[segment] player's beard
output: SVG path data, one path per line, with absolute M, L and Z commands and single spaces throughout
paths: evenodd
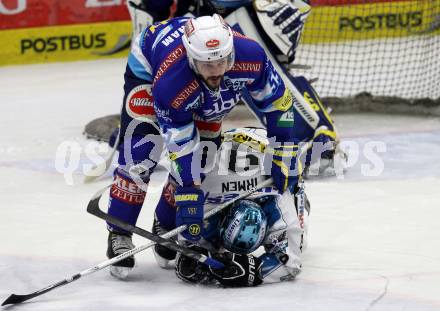
M 223 78 L 223 75 L 219 76 L 211 76 L 204 79 L 205 84 L 212 90 L 217 90 L 220 86 L 221 82 Z

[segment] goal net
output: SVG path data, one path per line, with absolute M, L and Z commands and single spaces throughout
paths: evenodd
M 354 106 L 366 110 L 373 110 L 380 106 L 384 109 L 399 105 L 404 110 L 412 113 L 414 109 L 422 113 L 440 113 L 440 0 L 311 0 L 312 12 L 307 20 L 301 43 L 297 51 L 295 63 L 311 65 L 312 69 L 303 71 L 295 69 L 295 74 L 303 74 L 310 78 L 318 78 L 314 85 L 320 95 L 332 106 L 347 107 L 352 110 Z

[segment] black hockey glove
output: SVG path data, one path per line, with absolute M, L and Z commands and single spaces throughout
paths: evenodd
M 184 281 L 191 283 L 208 285 L 218 283 L 224 287 L 247 287 L 256 286 L 262 283 L 261 271 L 261 260 L 253 255 L 246 255 L 230 253 L 216 254 L 213 255 L 205 249 L 192 245 L 190 248 L 206 255 L 211 256 L 225 264 L 225 268 L 221 269 L 213 269 L 189 257 L 179 254 L 176 260 L 175 272 L 178 277 Z
M 262 263 L 260 259 L 250 254 L 237 254 L 228 252 L 226 253 L 218 254 L 214 255 L 214 258 L 224 263 L 226 267 L 222 269 L 217 269 L 209 268 L 212 275 L 223 287 L 249 287 L 256 286 L 262 283 L 261 271 L 261 265 Z
M 184 281 L 191 283 L 200 284 L 207 284 L 214 283 L 214 280 L 211 276 L 211 274 L 206 265 L 200 263 L 194 259 L 185 256 L 179 253 L 176 258 L 175 271 L 177 277 Z M 190 248 L 194 250 L 204 254 L 209 254 L 205 249 L 195 246 L 190 246 Z

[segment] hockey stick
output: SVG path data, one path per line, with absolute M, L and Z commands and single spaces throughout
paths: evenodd
M 54 283 L 44 288 L 29 294 L 22 295 L 12 294 L 2 303 L 2 306 L 10 304 L 15 304 L 20 303 L 41 295 L 61 286 L 63 286 L 79 279 L 84 276 L 88 275 L 101 270 L 113 264 L 138 253 L 155 245 L 152 241 L 151 243 L 145 244 L 130 250 L 111 259 L 105 261 L 93 267 L 80 272 L 56 283 Z M 255 187 L 227 202 L 221 205 L 216 207 L 205 214 L 204 219 L 208 218 L 219 212 L 235 202 L 247 197 L 259 189 L 272 185 L 273 180 L 271 178 L 262 182 Z M 161 236 L 162 238 L 167 239 L 176 235 L 186 230 L 187 225 L 182 225 Z M 96 199 L 96 196 L 92 199 Z
M 118 133 L 113 147 L 110 153 L 107 157 L 105 161 L 91 167 L 89 171 L 85 173 L 84 182 L 85 183 L 90 183 L 94 181 L 105 173 L 112 163 L 113 158 L 116 152 L 120 139 L 120 134 Z
M 105 187 L 104 189 L 98 192 L 88 204 L 87 211 L 91 214 L 95 216 L 113 224 L 125 230 L 130 232 L 135 233 L 156 243 L 164 246 L 174 251 L 182 253 L 184 255 L 200 262 L 215 269 L 221 269 L 225 266 L 220 262 L 212 258 L 200 253 L 193 250 L 187 247 L 182 246 L 169 239 L 165 239 L 158 235 L 145 230 L 136 226 L 134 226 L 125 222 L 102 211 L 99 207 L 99 202 L 101 198 L 103 193 L 109 187 Z

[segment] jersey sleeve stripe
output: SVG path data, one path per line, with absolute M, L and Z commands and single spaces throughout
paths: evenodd
M 151 74 L 145 71 L 145 69 L 144 65 L 140 62 L 138 60 L 132 53 L 130 53 L 128 59 L 128 65 L 133 73 L 139 78 L 147 81 L 152 82 L 153 78 Z
M 194 138 L 195 136 L 195 131 L 194 122 L 179 128 L 173 128 L 168 130 L 166 134 L 169 135 L 170 143 L 179 144 L 181 144 L 186 142 Z
M 128 63 L 130 67 L 134 74 L 140 78 L 145 79 L 145 76 L 149 77 L 148 80 L 152 82 L 152 68 L 150 64 L 145 56 L 142 52 L 141 43 L 142 45 L 141 39 L 144 35 L 144 31 L 138 35 L 132 45 L 130 54 L 128 59 Z

